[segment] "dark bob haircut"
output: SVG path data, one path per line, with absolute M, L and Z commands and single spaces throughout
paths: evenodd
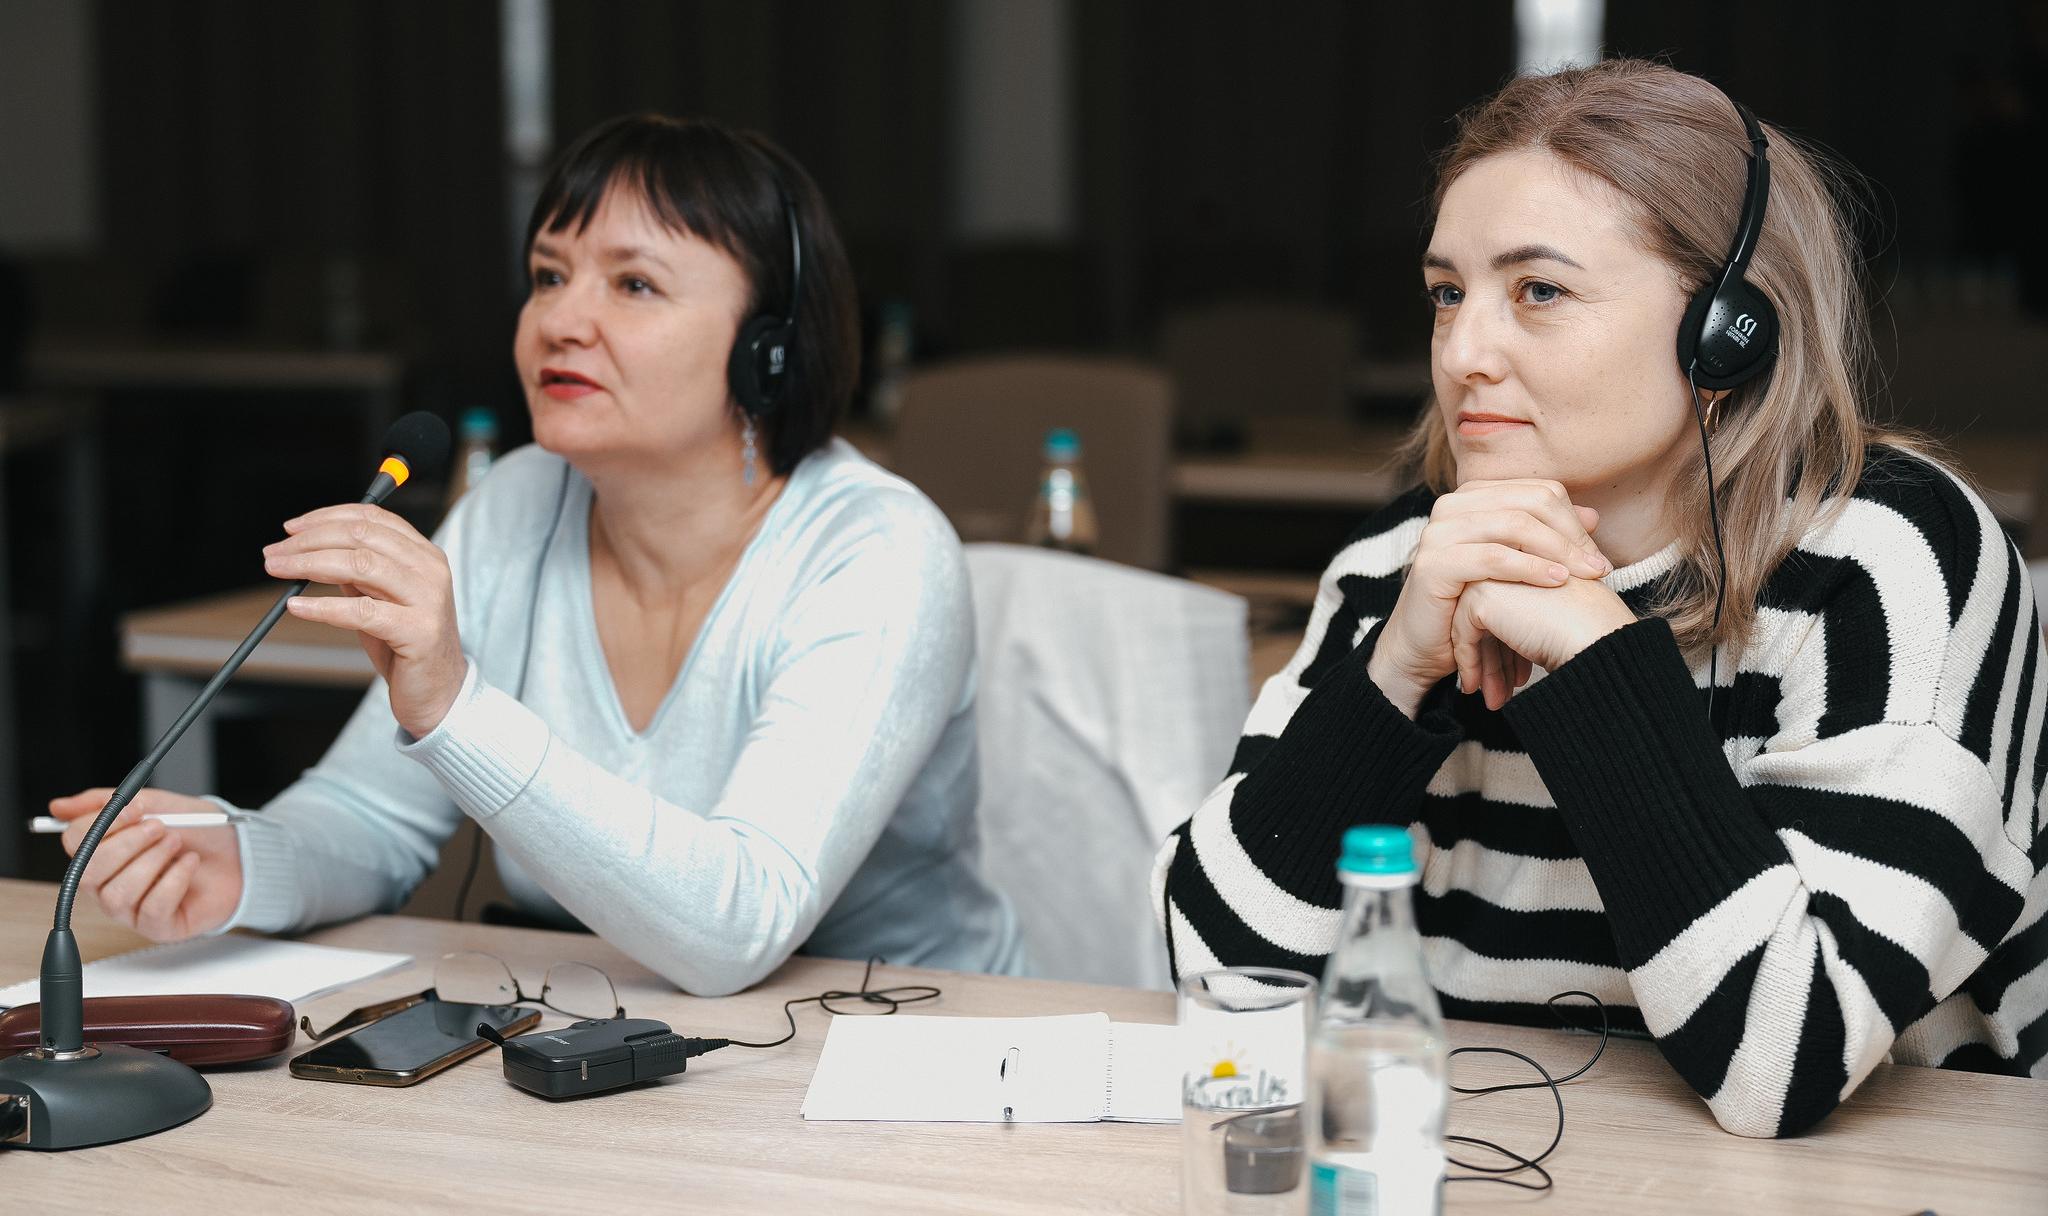
M 796 213 L 804 261 L 790 369 L 779 407 L 761 419 L 765 451 L 774 474 L 787 476 L 806 455 L 827 443 L 859 380 L 860 343 L 857 295 L 844 248 L 819 189 L 802 167 L 766 137 L 706 119 L 681 119 L 651 113 L 614 117 L 586 132 L 558 158 L 541 189 L 527 226 L 525 248 L 528 255 L 539 233 L 585 229 L 609 190 L 619 185 L 636 193 L 666 228 L 707 241 L 735 259 L 751 284 L 747 318 L 764 312 L 787 316 L 792 253 L 782 201 L 785 192 Z

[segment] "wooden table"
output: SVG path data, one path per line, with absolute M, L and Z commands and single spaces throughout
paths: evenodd
M 1175 452 L 1171 477 L 1173 497 L 1182 502 L 1335 509 L 1365 513 L 1385 504 L 1409 484 L 1392 463 L 1408 431 L 1405 425 L 1351 422 L 1343 419 L 1275 416 L 1247 419 L 1245 446 L 1234 452 Z M 2038 432 L 2013 433 L 1980 426 L 1946 441 L 1946 452 L 1972 477 L 1988 503 L 2001 518 L 2024 523 L 2032 518 L 2037 487 L 2048 466 L 2048 444 Z M 855 424 L 843 432 L 865 455 L 886 466 L 890 457 L 890 436 L 869 424 Z
M 763 1052 L 730 1048 L 693 1061 L 689 1073 L 648 1088 L 553 1104 L 507 1086 L 493 1057 L 479 1057 L 409 1090 L 391 1090 L 294 1080 L 281 1065 L 210 1073 L 216 1103 L 194 1123 L 141 1141 L 68 1153 L 0 1155 L 0 1187 L 10 1212 L 402 1212 L 449 1209 L 562 1216 L 580 1212 L 1177 1213 L 1178 1129 L 1170 1126 L 806 1123 L 798 1111 L 825 1034 L 825 1014 L 804 1008 L 793 1043 Z M 1549 1163 L 1558 1187 L 1541 1209 L 1559 1213 L 1870 1213 L 2040 1213 L 2048 1208 L 2048 1083 L 1884 1065 L 1820 1131 L 1797 1141 L 1751 1141 L 1723 1133 L 1649 1043 L 1617 1040 L 1587 1078 L 1566 1087 L 1567 1136 Z M 309 935 L 315 942 L 408 952 L 423 963 L 305 1004 L 317 1026 L 363 1003 L 427 986 L 433 958 L 451 949 L 485 949 L 506 959 L 529 985 L 555 960 L 591 961 L 612 975 L 630 1014 L 659 1018 L 690 1034 L 768 1038 L 782 1034 L 782 1001 L 859 982 L 859 966 L 838 960 L 794 959 L 756 990 L 720 1000 L 685 997 L 595 937 L 376 916 Z M 876 984 L 937 983 L 945 993 L 920 1013 L 991 1016 L 1107 1011 L 1116 1020 L 1170 1022 L 1174 1002 L 1164 993 L 881 967 Z M 1454 1102 L 1451 1129 L 1532 1150 L 1547 1142 L 1555 1117 L 1547 1093 L 1522 1092 Z M 0 880 L 0 983 L 34 974 L 47 928 L 53 885 Z M 1513 1046 L 1561 1070 L 1584 1058 L 1589 1040 L 1560 1032 L 1452 1022 L 1453 1042 Z M 88 960 L 141 944 L 81 899 L 73 926 Z M 1446 1210 L 1521 1209 L 1534 1197 L 1493 1184 L 1450 1185 Z M 1453 1066 L 1459 1084 L 1521 1079 L 1506 1067 L 1464 1057 Z
M 152 746 L 267 610 L 285 585 L 279 583 L 128 613 L 121 622 L 122 666 L 141 677 L 143 685 L 142 747 Z M 375 672 L 351 632 L 286 614 L 253 653 L 206 714 L 202 715 L 159 767 L 153 783 L 179 792 L 208 793 L 215 791 L 214 726 L 220 716 L 266 709 L 278 687 L 366 688 Z M 333 588 L 315 587 L 309 594 L 331 594 Z
M 1271 417 L 1248 420 L 1246 444 L 1240 451 L 1221 453 L 1180 452 L 1173 459 L 1172 488 L 1179 501 L 1239 505 L 1331 508 L 1364 514 L 1388 502 L 1410 484 L 1395 467 L 1394 458 L 1405 436 L 1405 427 L 1384 424 L 1362 425 L 1336 419 Z

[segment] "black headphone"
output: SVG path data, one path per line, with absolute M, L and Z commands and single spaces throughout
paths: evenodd
M 1722 269 L 1693 295 L 1677 333 L 1678 362 L 1697 389 L 1725 390 L 1741 384 L 1768 367 L 1777 353 L 1778 321 L 1773 304 L 1743 278 L 1764 226 L 1770 175 L 1766 137 L 1752 111 L 1730 97 L 1745 127 L 1750 147 L 1747 185 L 1733 242 Z
M 728 383 L 734 398 L 748 416 L 758 418 L 777 410 L 788 384 L 802 279 L 803 252 L 796 210 L 787 191 L 778 180 L 776 185 L 791 243 L 792 270 L 785 314 L 779 316 L 766 312 L 751 317 L 740 327 L 728 363 Z
M 1718 632 L 1725 604 L 1727 572 L 1708 429 L 1700 389 L 1725 390 L 1743 383 L 1768 367 L 1777 354 L 1778 320 L 1773 304 L 1743 278 L 1763 228 L 1769 189 L 1768 143 L 1757 119 L 1744 105 L 1728 96 L 1744 125 L 1750 145 L 1747 184 L 1734 239 L 1723 268 L 1694 295 L 1680 324 L 1676 343 L 1679 362 L 1689 381 L 1701 444 L 1717 569 L 1713 626 Z M 1708 719 L 1713 724 L 1720 643 L 1715 641 L 1710 654 L 1706 704 Z

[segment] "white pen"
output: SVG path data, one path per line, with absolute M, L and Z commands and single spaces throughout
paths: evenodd
M 219 811 L 204 812 L 189 812 L 146 815 L 141 818 L 155 821 L 167 828 L 191 828 L 229 825 L 234 819 L 229 814 Z M 61 834 L 71 821 L 48 816 L 37 816 L 30 821 L 29 829 L 32 834 Z

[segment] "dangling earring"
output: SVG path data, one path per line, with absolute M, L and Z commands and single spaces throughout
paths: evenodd
M 743 476 L 744 484 L 750 487 L 755 484 L 756 476 L 757 450 L 756 445 L 757 433 L 754 419 L 749 415 L 745 420 L 742 433 L 743 447 Z

